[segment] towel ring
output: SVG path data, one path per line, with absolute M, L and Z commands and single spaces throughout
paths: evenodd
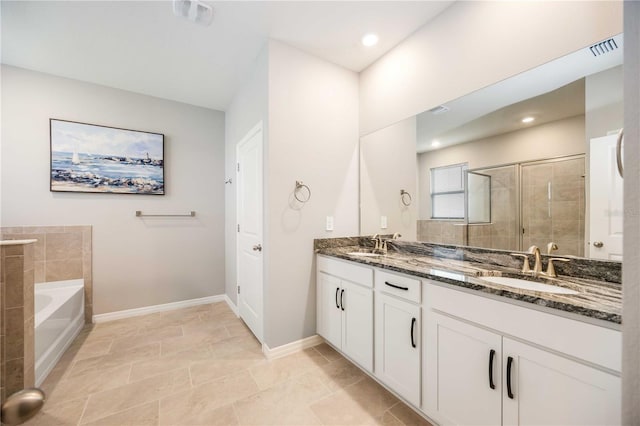
M 408 192 L 403 189 L 401 189 L 400 193 L 401 197 L 401 201 L 404 206 L 410 206 L 412 202 L 412 198 L 410 194 Z
M 309 201 L 311 197 L 311 192 L 310 188 L 301 181 L 296 181 L 294 192 L 294 196 L 299 202 L 304 203 L 305 203 Z M 299 196 L 299 192 L 305 188 L 307 193 L 306 197 L 300 198 Z

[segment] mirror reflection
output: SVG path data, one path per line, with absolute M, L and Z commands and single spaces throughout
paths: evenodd
M 361 234 L 401 232 L 404 239 L 508 250 L 525 250 L 534 244 L 555 254 L 615 260 L 622 260 L 622 178 L 618 172 L 616 151 L 623 122 L 622 34 L 603 42 L 605 48 L 593 50 L 590 46 L 541 66 L 427 111 L 361 138 Z M 401 191 L 409 192 L 411 202 L 401 197 Z

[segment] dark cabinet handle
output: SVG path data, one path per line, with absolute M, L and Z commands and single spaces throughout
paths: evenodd
M 344 306 L 344 302 L 343 298 L 344 294 L 344 289 L 341 290 L 340 300 L 341 310 L 343 311 L 345 310 Z
M 412 318 L 410 334 L 411 336 L 411 344 L 413 348 L 416 348 L 416 344 L 414 338 L 414 329 L 416 322 L 416 318 Z
M 393 284 L 386 281 L 385 280 L 385 284 L 391 287 L 398 289 L 406 291 L 410 289 L 408 287 L 404 287 Z
M 510 399 L 514 399 L 514 396 L 512 392 L 511 385 L 511 373 L 512 365 L 514 360 L 512 357 L 508 357 L 507 364 L 507 390 L 508 396 Z
M 336 308 L 340 309 L 338 298 L 338 294 L 340 289 L 339 290 L 339 286 L 338 288 L 337 286 L 335 296 Z
M 489 384 L 491 389 L 495 389 L 495 385 L 493 379 L 493 369 L 494 359 L 496 351 L 492 349 L 490 350 L 489 365 Z

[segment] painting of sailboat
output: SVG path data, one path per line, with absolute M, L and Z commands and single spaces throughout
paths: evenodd
M 164 135 L 162 134 L 95 125 L 64 120 L 50 119 L 51 164 L 50 191 L 61 192 L 127 193 L 138 194 L 164 195 Z

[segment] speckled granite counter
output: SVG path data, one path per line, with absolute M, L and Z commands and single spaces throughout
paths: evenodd
M 508 251 L 478 249 L 465 247 L 435 245 L 426 243 L 414 243 L 397 241 L 389 242 L 389 249 L 387 255 L 375 257 L 367 257 L 349 254 L 371 245 L 370 239 L 362 237 L 315 240 L 314 245 L 316 253 L 339 258 L 379 268 L 433 280 L 491 295 L 498 296 L 557 310 L 586 317 L 590 319 L 603 320 L 615 328 L 621 323 L 622 288 L 620 282 L 621 263 L 567 257 L 572 261 L 557 266 L 558 278 L 540 278 L 534 280 L 571 289 L 580 293 L 576 295 L 556 294 L 520 289 L 488 282 L 479 278 L 480 274 L 492 271 L 497 275 L 533 280 L 533 278 L 519 273 L 523 261 L 512 257 Z

